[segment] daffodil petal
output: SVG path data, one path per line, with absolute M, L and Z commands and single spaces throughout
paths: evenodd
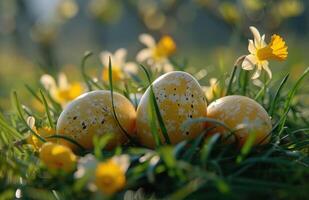
M 35 118 L 33 116 L 29 116 L 26 121 L 27 121 L 28 126 L 32 129 L 34 128 L 35 124 Z
M 117 50 L 114 54 L 114 60 L 115 58 L 114 63 L 116 64 L 113 64 L 121 67 L 122 67 L 125 62 L 127 54 L 127 50 L 123 48 L 121 48 Z
M 216 85 L 218 82 L 219 81 L 215 78 L 211 78 L 209 81 L 211 86 Z
M 40 79 L 40 81 L 44 88 L 47 90 L 53 89 L 57 87 L 56 84 L 56 83 L 53 77 L 47 74 L 43 75 Z
M 69 85 L 66 75 L 63 73 L 59 73 L 58 78 L 58 87 L 61 89 L 65 89 L 69 87 Z
M 147 48 L 142 50 L 137 54 L 136 59 L 138 62 L 142 62 L 146 60 L 151 57 L 152 53 L 152 50 Z
M 242 68 L 245 70 L 253 70 L 257 62 L 256 58 L 255 56 L 250 54 L 251 55 L 247 55 L 242 63 Z
M 261 39 L 260 33 L 259 32 L 254 26 L 250 26 L 250 29 L 254 37 L 254 42 L 256 46 L 260 43 Z
M 256 79 L 260 77 L 261 73 L 261 68 L 259 67 L 258 66 L 252 77 L 250 78 L 252 79 Z
M 248 49 L 248 51 L 252 54 L 256 54 L 256 48 L 254 44 L 253 40 L 249 40 Z
M 121 155 L 117 156 L 112 157 L 112 159 L 111 160 L 117 164 L 123 171 L 125 173 L 129 167 L 130 163 L 130 159 L 128 155 Z
M 272 73 L 268 65 L 269 65 L 268 61 L 264 61 L 262 65 L 264 70 L 266 71 L 270 79 L 272 78 Z
M 112 54 L 111 53 L 107 51 L 103 51 L 100 55 L 100 59 L 102 64 L 103 64 L 104 67 L 107 67 L 109 64 L 109 57 L 111 57 L 111 59 L 112 63 L 114 59 Z
M 131 62 L 130 62 L 126 63 L 126 64 L 123 69 L 126 73 L 137 74 L 138 72 L 138 67 L 135 63 Z
M 144 44 L 146 46 L 150 48 L 154 47 L 156 44 L 155 40 L 154 39 L 151 35 L 147 34 L 143 33 L 145 34 L 141 34 L 139 37 L 140 42 Z

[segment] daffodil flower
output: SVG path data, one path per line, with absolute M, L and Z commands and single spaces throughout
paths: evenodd
M 206 86 L 202 87 L 202 88 L 205 93 L 205 95 L 208 101 L 211 101 L 215 99 L 216 98 L 225 96 L 226 90 L 221 87 L 217 79 L 215 78 L 211 78 L 209 82 L 210 82 L 210 86 Z
M 47 140 L 47 141 L 54 142 L 56 141 L 56 139 L 46 138 L 46 137 L 54 135 L 56 132 L 55 130 L 51 128 L 46 126 L 38 128 L 35 125 L 35 119 L 33 116 L 29 116 L 27 119 L 27 123 L 30 128 L 37 134 L 41 136 Z M 30 134 L 27 139 L 28 144 L 29 144 L 33 145 L 36 150 L 39 150 L 43 144 L 43 142 L 38 139 L 35 135 L 31 134 Z
M 140 42 L 146 46 L 146 48 L 141 50 L 137 55 L 136 60 L 141 63 L 144 62 L 148 65 L 159 71 L 168 72 L 173 70 L 173 66 L 171 64 L 168 59 L 176 50 L 176 46 L 175 42 L 172 37 L 166 35 L 164 36 L 156 43 L 155 39 L 150 35 L 148 34 L 141 34 L 139 37 Z
M 107 51 L 103 51 L 100 56 L 101 62 L 103 64 L 102 79 L 103 81 L 108 82 L 109 80 L 109 58 L 111 58 L 112 68 L 112 78 L 115 83 L 122 80 L 127 76 L 133 74 L 137 74 L 138 70 L 137 65 L 132 62 L 126 62 L 127 50 L 123 48 L 119 48 L 121 49 L 116 50 L 114 54 L 111 54 L 113 53 Z
M 256 70 L 253 75 L 251 79 L 255 79 L 259 78 L 263 69 L 265 70 L 270 78 L 272 78 L 272 73 L 270 69 L 268 60 L 273 60 L 282 61 L 286 60 L 288 54 L 287 47 L 284 40 L 280 36 L 276 34 L 272 35 L 270 43 L 268 45 L 265 41 L 265 35 L 261 36 L 259 32 L 255 27 L 251 26 L 250 29 L 254 37 L 254 40 L 249 40 L 248 51 L 249 49 L 250 54 L 245 57 L 241 67 L 245 70 L 253 70 L 256 66 Z
M 125 174 L 129 166 L 129 156 L 127 155 L 122 155 L 120 156 L 114 156 L 113 158 L 103 162 L 100 162 L 97 166 L 95 172 L 95 183 L 98 189 L 107 195 L 111 195 L 120 190 L 124 187 L 126 183 L 126 179 Z
M 64 73 L 60 73 L 58 77 L 58 83 L 56 83 L 55 79 L 51 76 L 47 74 L 43 75 L 40 80 L 45 89 L 48 90 L 51 96 L 55 101 L 63 106 L 64 106 L 71 101 L 82 94 L 84 92 L 84 88 L 82 84 L 78 82 L 75 82 L 71 84 L 69 83 L 65 74 Z
M 75 169 L 76 165 L 76 160 L 77 160 L 76 156 L 72 151 L 71 149 L 65 146 L 58 144 L 49 142 L 45 142 L 41 147 L 39 156 L 41 161 L 45 164 L 48 169 L 53 170 L 61 170 L 68 173 L 73 171 Z

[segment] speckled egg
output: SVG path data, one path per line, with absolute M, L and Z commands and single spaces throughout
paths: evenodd
M 244 96 L 233 95 L 221 98 L 213 102 L 208 106 L 207 111 L 207 116 L 222 122 L 235 132 L 236 139 L 240 147 L 245 143 L 248 138 L 250 134 L 254 134 L 254 145 L 267 143 L 270 138 L 266 136 L 272 131 L 272 126 L 271 119 L 268 114 L 262 106 L 252 99 Z M 219 133 L 225 136 L 230 133 L 225 128 L 217 126 L 217 127 L 211 130 L 210 134 Z M 216 125 L 209 123 L 205 123 L 208 128 L 214 127 Z M 235 137 L 229 137 L 234 139 L 235 141 Z
M 184 130 L 182 128 L 182 124 L 189 119 L 204 117 L 206 116 L 207 106 L 203 91 L 201 87 L 195 78 L 186 72 L 175 71 L 164 74 L 153 82 L 153 89 L 158 106 L 170 139 L 172 144 L 175 144 L 183 140 L 194 138 L 202 132 L 204 128 L 202 123 L 196 123 L 189 126 Z M 142 97 L 137 110 L 137 120 L 136 118 L 137 136 L 138 140 L 144 145 L 151 148 L 155 147 L 155 142 L 153 138 L 149 123 L 150 119 L 148 119 L 149 113 L 149 99 L 151 90 L 150 86 Z M 162 143 L 166 143 L 158 123 L 157 122 L 157 129 Z
M 93 136 L 95 135 L 114 134 L 114 136 L 107 146 L 107 148 L 111 148 L 126 141 L 127 138 L 118 125 L 116 120 L 114 118 L 112 108 L 111 95 L 110 91 L 102 90 L 85 93 L 80 96 L 65 107 L 58 120 L 57 125 L 57 133 L 68 136 L 80 143 L 85 148 L 90 150 L 93 146 Z M 114 104 L 118 119 L 121 125 L 126 131 L 129 134 L 133 134 L 135 129 L 136 111 L 130 101 L 119 93 L 114 92 Z M 74 149 L 76 149 L 75 145 L 65 140 L 60 139 L 60 142 Z

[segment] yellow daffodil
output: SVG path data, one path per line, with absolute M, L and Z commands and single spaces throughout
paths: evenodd
M 138 70 L 137 65 L 131 62 L 126 62 L 127 50 L 122 48 L 118 49 L 118 51 L 117 49 L 113 55 L 111 52 L 106 51 L 102 52 L 100 56 L 102 64 L 103 64 L 102 79 L 103 81 L 108 82 L 109 80 L 109 57 L 111 58 L 112 66 L 112 78 L 115 83 L 122 80 L 128 75 L 133 74 L 137 74 Z
M 111 195 L 125 187 L 126 181 L 126 179 L 125 174 L 127 169 L 129 165 L 129 158 L 126 154 L 122 156 L 116 156 L 109 160 L 98 164 L 95 173 L 95 183 L 98 189 L 107 195 Z
M 61 170 L 65 172 L 71 172 L 75 169 L 76 163 L 76 157 L 75 155 L 70 148 L 67 147 L 62 145 L 49 142 L 43 144 L 40 150 L 40 154 L 39 156 L 42 162 L 46 165 L 48 169 L 53 170 Z
M 148 34 L 141 34 L 139 38 L 140 42 L 144 44 L 147 48 L 143 49 L 138 53 L 136 58 L 138 62 L 144 62 L 148 65 L 159 71 L 167 72 L 173 70 L 173 66 L 170 63 L 168 59 L 171 55 L 175 53 L 176 49 L 176 45 L 175 42 L 172 37 L 166 35 L 164 36 L 156 43 L 155 39 L 150 35 Z
M 82 84 L 78 82 L 75 82 L 71 84 L 69 83 L 65 74 L 64 73 L 60 73 L 58 77 L 58 83 L 57 85 L 55 79 L 51 76 L 47 74 L 43 75 L 40 80 L 45 89 L 48 90 L 51 96 L 55 101 L 63 106 L 64 106 L 71 101 L 80 95 L 84 92 L 84 88 Z
M 257 79 L 260 75 L 263 68 L 268 74 L 271 79 L 272 77 L 272 73 L 268 66 L 269 64 L 268 60 L 273 60 L 282 61 L 286 60 L 288 54 L 287 47 L 284 40 L 278 35 L 274 34 L 271 38 L 271 42 L 268 44 L 266 44 L 265 39 L 265 35 L 261 36 L 259 32 L 255 27 L 251 26 L 250 29 L 254 37 L 254 42 L 253 40 L 249 40 L 248 51 L 249 49 L 250 54 L 245 57 L 241 67 L 245 70 L 252 70 L 256 67 L 257 68 L 255 72 L 252 77 L 252 79 Z
M 209 82 L 210 82 L 210 86 L 207 86 L 203 87 L 204 92 L 206 97 L 209 102 L 213 101 L 216 97 L 217 98 L 225 96 L 225 94 L 226 90 L 221 87 L 217 79 L 215 78 L 211 78 Z
M 49 138 L 51 139 L 46 138 L 46 137 L 54 135 L 56 132 L 55 130 L 51 128 L 46 126 L 42 127 L 39 128 L 35 127 L 35 118 L 31 116 L 27 118 L 27 123 L 30 128 L 36 133 L 44 138 L 48 141 L 53 142 L 57 140 Z M 43 144 L 43 142 L 38 139 L 35 135 L 32 134 L 31 133 L 27 139 L 27 142 L 32 145 L 33 145 L 36 150 L 39 150 L 40 148 Z

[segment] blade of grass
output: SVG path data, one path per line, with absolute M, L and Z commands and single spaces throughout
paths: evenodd
M 185 153 L 183 157 L 183 159 L 190 162 L 192 159 L 195 153 L 198 151 L 199 147 L 201 144 L 204 138 L 207 131 L 208 130 L 206 130 L 202 132 L 197 138 L 192 141 L 192 146 L 189 147 Z
M 43 102 L 43 104 L 45 108 L 45 112 L 46 112 L 49 124 L 52 129 L 55 129 L 55 126 L 53 121 L 52 118 L 49 108 L 49 107 L 43 92 L 41 89 L 40 92 Z
M 161 140 L 160 140 L 158 131 L 157 126 L 156 118 L 154 110 L 155 110 L 153 100 L 152 98 L 147 99 L 149 100 L 148 109 L 147 107 L 148 111 L 148 115 L 149 123 L 151 130 L 152 135 L 154 139 L 156 146 L 157 147 L 161 146 L 162 145 Z
M 60 134 L 56 134 L 51 136 L 46 137 L 46 139 L 50 139 L 55 138 L 63 139 L 77 146 L 81 151 L 85 151 L 85 148 L 83 146 L 73 139 L 65 135 Z
M 283 79 L 280 84 L 275 94 L 275 96 L 274 96 L 270 105 L 269 112 L 269 114 L 272 118 L 273 116 L 276 105 L 278 99 L 283 88 L 283 87 L 287 81 L 289 77 L 289 74 L 287 74 Z
M 117 116 L 115 109 L 114 100 L 113 92 L 113 88 L 112 71 L 112 66 L 111 57 L 109 57 L 109 71 L 108 69 L 109 75 L 109 80 L 110 90 L 112 106 L 113 115 L 117 123 L 117 124 L 122 131 L 129 140 L 134 144 L 135 144 L 135 141 L 133 139 L 127 132 L 120 123 Z
M 201 152 L 201 161 L 204 166 L 205 166 L 212 149 L 213 149 L 213 147 L 220 137 L 220 135 L 219 134 L 215 134 L 209 138 L 206 144 L 202 147 Z
M 86 61 L 89 57 L 93 55 L 93 53 L 88 51 L 84 53 L 84 55 L 81 62 L 81 70 L 82 76 L 87 86 L 89 91 L 92 91 L 92 87 L 90 83 L 89 82 L 89 78 L 87 74 L 86 75 L 85 65 Z
M 4 116 L 3 117 L 2 113 L 0 113 L 0 126 L 14 137 L 20 139 L 22 138 L 22 135 L 7 123 Z
M 297 90 L 300 86 L 300 85 L 304 78 L 308 75 L 309 71 L 309 67 L 308 67 L 297 81 L 294 85 L 292 89 L 290 91 L 284 105 L 284 111 L 287 112 L 290 110 L 290 105 L 294 96 L 295 96 Z M 287 114 L 282 121 L 280 125 L 280 129 L 279 133 L 282 130 L 286 122 L 287 116 Z M 280 135 L 279 136 L 280 138 Z
M 160 128 L 165 140 L 166 144 L 171 144 L 169 136 L 167 132 L 167 130 L 164 123 L 162 116 L 160 112 L 159 106 L 158 106 L 154 92 L 152 83 L 151 82 L 150 76 L 147 69 L 142 65 L 140 65 L 146 74 L 150 87 L 150 97 L 148 98 L 152 98 L 152 102 L 153 102 L 156 113 L 157 119 L 159 123 Z
M 38 134 L 30 127 L 29 126 L 23 116 L 22 109 L 20 103 L 18 99 L 17 93 L 15 90 L 13 93 L 13 100 L 15 107 L 16 110 L 19 115 L 20 120 L 23 122 L 23 123 L 33 135 L 39 139 L 40 141 L 45 142 L 46 142 L 46 140 Z
M 234 78 L 236 74 L 237 68 L 238 68 L 237 65 L 234 65 L 233 70 L 230 77 L 228 85 L 226 94 L 229 95 L 232 93 L 232 86 Z

